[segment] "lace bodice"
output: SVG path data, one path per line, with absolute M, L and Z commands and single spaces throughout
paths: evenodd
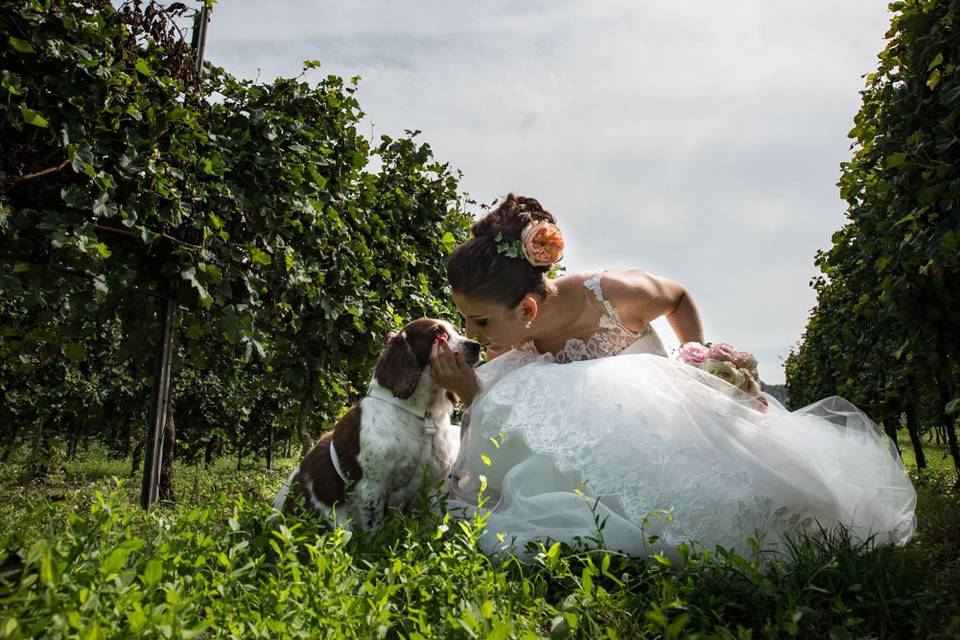
M 480 366 L 476 370 L 481 389 L 489 388 L 495 381 L 516 368 L 535 361 L 555 362 L 560 364 L 620 355 L 648 353 L 666 357 L 666 350 L 657 332 L 649 325 L 639 332 L 632 331 L 622 323 L 613 305 L 604 297 L 600 284 L 601 273 L 598 272 L 583 282 L 587 294 L 594 298 L 603 309 L 596 330 L 585 338 L 570 338 L 558 353 L 539 353 L 532 340 Z
M 626 327 L 619 317 L 613 305 L 604 297 L 601 285 L 602 272 L 598 272 L 583 282 L 585 287 L 601 306 L 602 310 L 596 330 L 587 338 L 570 338 L 561 350 L 554 355 L 556 362 L 565 363 L 612 356 L 627 352 L 634 353 L 655 353 L 661 355 L 667 355 L 659 337 L 649 324 L 639 332 L 635 332 Z

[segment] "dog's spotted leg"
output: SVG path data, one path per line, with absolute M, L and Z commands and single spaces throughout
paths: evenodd
M 382 519 L 385 515 L 387 503 L 386 495 L 381 486 L 368 482 L 361 481 L 356 488 L 359 507 L 359 519 L 362 528 L 369 533 L 376 533 L 380 528 Z

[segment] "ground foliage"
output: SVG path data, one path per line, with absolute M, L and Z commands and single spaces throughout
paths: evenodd
M 386 332 L 412 316 L 452 316 L 442 264 L 450 248 L 465 236 L 468 220 L 455 175 L 413 132 L 372 142 L 357 132 L 362 112 L 354 94 L 357 81 L 329 75 L 312 84 L 303 76 L 266 82 L 239 80 L 209 62 L 201 74 L 177 18 L 188 12 L 186 5 L 126 2 L 117 11 L 108 0 L 1 0 L 0 5 L 0 140 L 0 394 L 0 431 L 6 450 L 31 442 L 40 473 L 68 441 L 93 436 L 126 453 L 142 440 L 162 299 L 172 297 L 178 304 L 173 402 L 181 456 L 220 447 L 264 450 L 270 431 L 287 438 L 297 424 L 304 446 L 364 387 Z M 319 62 L 307 61 L 304 73 L 316 74 Z
M 851 136 L 854 141 L 852 158 L 841 167 L 840 194 L 847 201 L 847 224 L 834 234 L 832 247 L 818 254 L 817 263 L 823 273 L 812 281 L 819 297 L 799 346 L 788 356 L 786 371 L 791 403 L 798 407 L 828 395 L 840 394 L 862 407 L 892 430 L 904 419 L 920 464 L 924 465 L 921 434 L 935 428 L 949 444 L 958 474 L 960 469 L 955 423 L 960 407 L 960 175 L 960 128 L 960 3 L 956 0 L 910 0 L 891 3 L 892 21 L 876 72 L 869 74 Z
M 60 473 L 25 486 L 16 481 L 16 463 L 0 471 L 0 638 L 192 637 L 469 638 L 953 638 L 960 632 L 960 608 L 954 595 L 960 586 L 960 502 L 951 487 L 945 449 L 933 447 L 934 465 L 915 477 L 920 492 L 918 537 L 906 547 L 866 550 L 837 531 L 823 539 L 797 539 L 788 554 L 765 560 L 765 569 L 755 560 L 719 550 L 706 553 L 691 545 L 682 563 L 674 564 L 659 556 L 638 560 L 604 552 L 581 553 L 546 545 L 535 563 L 494 562 L 475 548 L 482 521 L 456 522 L 436 512 L 395 517 L 378 537 L 366 540 L 343 531 L 323 532 L 311 518 L 277 517 L 268 501 L 294 460 L 284 460 L 274 472 L 250 468 L 237 472 L 227 458 L 208 470 L 200 466 L 181 467 L 180 504 L 162 506 L 147 514 L 137 507 L 137 488 L 111 478 L 127 466 L 104 458 L 103 451 L 84 451 Z

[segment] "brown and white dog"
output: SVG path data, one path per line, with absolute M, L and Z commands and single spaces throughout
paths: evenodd
M 459 449 L 459 438 L 450 422 L 453 406 L 452 396 L 431 377 L 429 361 L 432 346 L 436 339 L 446 340 L 450 348 L 472 366 L 479 360 L 480 345 L 462 336 L 448 323 L 436 319 L 422 318 L 408 323 L 400 333 L 389 335 L 387 344 L 380 356 L 367 395 L 344 415 L 332 430 L 323 435 L 292 472 L 273 503 L 279 512 L 291 506 L 295 496 L 302 496 L 304 505 L 325 516 L 334 515 L 338 526 L 352 522 L 367 531 L 377 531 L 388 507 L 408 507 L 420 498 L 426 468 L 429 481 L 443 482 L 449 472 Z

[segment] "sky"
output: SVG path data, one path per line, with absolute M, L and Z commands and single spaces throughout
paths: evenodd
M 212 11 L 205 58 L 237 76 L 265 81 L 301 73 L 303 60 L 320 60 L 322 67 L 305 78 L 362 76 L 357 97 L 366 116 L 361 131 L 376 137 L 418 130 L 439 159 L 464 173 L 459 187 L 477 201 L 488 203 L 511 192 L 535 197 L 556 217 L 566 239 L 564 264 L 569 272 L 636 267 L 683 283 L 700 309 L 707 341 L 728 342 L 759 357 L 761 379 L 772 384 L 784 382 L 782 361 L 800 338 L 816 296 L 809 286 L 817 250 L 829 248 L 831 235 L 844 224 L 844 206 L 837 187 L 841 163 L 851 158 L 849 133 L 867 74 L 875 70 L 890 17 L 885 2 L 861 0 L 754 0 L 663 2 L 647 0 L 407 1 L 220 0 Z M 678 342 L 663 319 L 653 323 L 669 348 Z

